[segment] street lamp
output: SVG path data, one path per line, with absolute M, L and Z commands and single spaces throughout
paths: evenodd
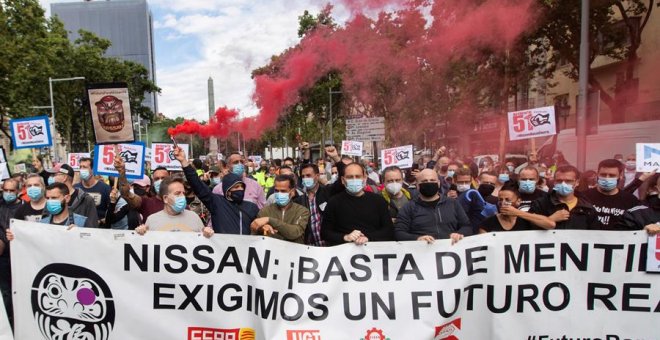
M 331 144 L 334 145 L 333 125 L 333 121 L 332 104 L 332 95 L 342 93 L 341 91 L 333 91 L 332 88 L 329 88 L 329 112 L 330 130 Z
M 55 122 L 55 114 L 53 94 L 53 82 L 71 81 L 78 80 L 82 80 L 86 79 L 83 77 L 59 78 L 55 79 L 49 77 L 50 106 L 52 119 L 51 123 L 51 127 L 53 132 L 54 150 L 54 155 L 56 160 L 60 161 L 59 149 L 55 141 L 57 141 L 59 135 L 56 129 Z M 47 108 L 46 106 L 41 108 Z

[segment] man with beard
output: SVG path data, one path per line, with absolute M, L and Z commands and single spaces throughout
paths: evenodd
M 359 246 L 370 241 L 394 241 L 392 221 L 388 211 L 387 203 L 380 195 L 364 191 L 367 177 L 365 169 L 358 163 L 346 164 L 341 181 L 346 190 L 338 193 L 331 198 L 326 208 L 321 230 L 321 236 L 328 245 L 336 245 L 353 242 Z
M 419 240 L 431 243 L 437 239 L 451 239 L 453 244 L 466 236 L 472 235 L 472 228 L 466 214 L 456 200 L 440 195 L 439 190 L 439 180 L 436 173 L 428 168 L 418 174 L 417 178 L 419 193 L 419 197 L 405 205 L 399 213 L 395 226 L 395 237 L 397 241 Z

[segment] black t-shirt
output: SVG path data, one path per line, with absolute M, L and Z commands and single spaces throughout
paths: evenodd
M 596 212 L 598 219 L 597 225 L 593 226 L 593 229 L 600 230 L 615 230 L 620 223 L 626 210 L 627 210 L 640 205 L 639 201 L 634 195 L 620 190 L 616 195 L 606 195 L 599 192 L 596 187 L 588 190 L 583 193 L 583 197 L 592 204 Z
M 542 190 L 536 189 L 533 193 L 529 194 L 524 193 L 520 192 L 520 198 L 521 202 L 519 207 L 517 208 L 522 211 L 528 212 L 531 206 L 532 202 L 548 194 Z
M 32 208 L 31 204 L 27 203 L 19 207 L 16 212 L 14 218 L 20 220 L 32 222 L 40 222 L 44 212 L 44 209 L 38 210 Z
M 504 229 L 497 216 L 495 215 L 488 218 L 481 222 L 480 228 L 488 232 L 518 231 L 533 230 L 532 226 L 527 220 L 517 217 L 515 223 L 511 229 Z
M 332 197 L 326 207 L 323 217 L 321 233 L 324 240 L 330 245 L 335 245 L 344 243 L 343 236 L 350 233 L 354 230 L 359 230 L 371 241 L 394 241 L 394 227 L 388 209 L 388 205 L 382 196 L 377 194 L 366 192 L 360 197 L 351 196 L 347 192 L 343 192 Z

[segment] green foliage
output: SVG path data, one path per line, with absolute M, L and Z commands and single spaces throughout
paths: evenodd
M 148 71 L 141 64 L 103 56 L 111 44 L 109 40 L 101 38 L 90 32 L 79 31 L 80 37 L 74 42 L 70 42 L 63 24 L 56 18 L 46 19 L 42 8 L 37 0 L 5 0 L 0 3 L 0 75 L 0 118 L 11 117 L 26 117 L 49 113 L 49 110 L 34 110 L 32 106 L 50 106 L 49 97 L 48 78 L 86 77 L 84 81 L 53 82 L 54 103 L 56 114 L 56 128 L 72 151 L 86 151 L 88 145 L 94 142 L 88 103 L 86 102 L 85 83 L 116 82 L 124 82 L 128 84 L 132 112 L 150 122 L 154 115 L 149 108 L 142 105 L 145 92 L 159 92 L 160 90 L 148 77 Z M 0 125 L 0 130 L 8 136 L 7 127 Z

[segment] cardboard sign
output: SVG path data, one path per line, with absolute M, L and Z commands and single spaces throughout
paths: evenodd
M 253 160 L 253 162 L 258 163 L 260 163 L 262 160 L 262 156 L 258 155 L 252 155 L 252 156 L 247 157 Z
M 342 155 L 357 156 L 362 156 L 363 154 L 363 142 L 359 141 L 342 141 L 342 145 L 341 152 Z
M 152 150 L 151 170 L 154 170 L 159 167 L 163 167 L 170 171 L 181 171 L 182 167 L 179 161 L 176 160 L 173 153 L 174 145 L 170 143 L 152 143 L 151 151 Z M 178 144 L 184 151 L 186 158 L 188 158 L 189 152 L 189 144 Z
M 660 172 L 660 143 L 636 143 L 636 168 L 638 172 L 650 172 L 657 169 Z
M 29 148 L 48 147 L 52 146 L 52 137 L 50 129 L 49 120 L 47 116 L 41 116 L 37 117 L 14 119 L 10 120 L 10 124 L 11 130 L 13 147 L 16 149 Z
M 144 172 L 144 166 L 145 144 L 142 142 L 136 142 L 134 143 L 118 144 L 119 154 L 123 159 L 125 164 L 127 179 L 142 179 Z M 114 165 L 115 151 L 115 145 L 107 144 L 95 146 L 94 157 L 94 175 L 100 175 L 119 177 Z
M 125 143 L 134 141 L 133 123 L 130 105 L 130 101 L 128 89 L 126 83 L 108 83 L 106 84 L 88 84 L 87 90 L 96 142 L 97 144 L 116 143 Z
M 79 170 L 80 168 L 79 160 L 82 158 L 90 158 L 90 153 L 69 153 L 67 157 L 67 164 L 71 166 L 73 170 Z
M 381 169 L 391 166 L 397 166 L 402 169 L 407 168 L 411 168 L 413 164 L 413 145 L 406 145 L 408 146 L 394 147 L 396 148 L 385 149 L 381 151 Z
M 647 257 L 647 261 L 646 272 L 660 272 L 660 234 L 648 237 Z
M 509 136 L 511 141 L 518 140 L 555 135 L 557 132 L 554 106 L 547 106 L 549 107 L 544 107 L 520 111 L 510 112 L 508 114 L 508 118 Z

